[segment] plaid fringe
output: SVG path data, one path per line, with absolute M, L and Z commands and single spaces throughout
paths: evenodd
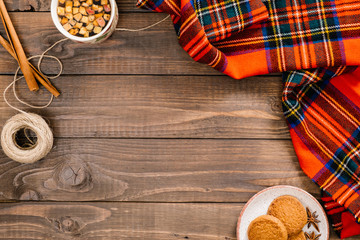
M 335 232 L 340 238 L 341 236 L 341 232 L 343 228 L 343 224 L 341 220 L 341 216 L 344 211 L 346 211 L 346 209 L 342 206 L 333 200 L 330 195 L 327 195 L 323 190 L 321 200 L 322 200 L 322 204 L 327 213 L 328 214 L 331 225 Z
M 348 210 L 332 199 L 333 198 L 324 191 L 322 191 L 321 198 L 323 206 L 327 213 L 332 227 L 337 235 L 342 239 L 356 235 L 360 234 L 360 224 L 356 220 L 352 214 L 350 214 Z

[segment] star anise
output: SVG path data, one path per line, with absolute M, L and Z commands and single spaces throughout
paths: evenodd
M 319 238 L 321 235 L 322 234 L 316 235 L 315 232 L 313 232 L 310 234 L 306 232 L 305 233 L 306 239 L 311 240 L 315 240 L 319 239 Z
M 315 229 L 319 232 L 320 232 L 318 224 L 320 221 L 316 218 L 318 218 L 318 215 L 316 215 L 316 211 L 312 213 L 311 212 L 308 207 L 306 207 L 307 217 L 307 227 L 310 228 L 312 224 L 313 225 Z

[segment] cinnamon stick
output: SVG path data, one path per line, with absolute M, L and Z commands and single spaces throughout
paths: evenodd
M 22 46 L 14 27 L 12 23 L 3 0 L 0 0 L 0 16 L 2 20 L 5 29 L 11 46 L 13 50 L 13 51 L 17 57 L 16 60 L 17 60 L 23 74 L 30 90 L 35 91 L 39 89 L 38 85 L 35 80 L 33 72 L 30 66 Z
M 9 52 L 7 53 L 11 53 L 9 54 L 14 57 L 15 60 L 17 60 L 17 57 L 12 48 L 12 47 L 9 42 L 0 35 L 0 44 Z
M 58 97 L 60 94 L 55 87 L 53 87 L 48 79 L 37 69 L 30 63 L 29 64 L 31 68 L 32 72 L 38 81 L 51 93 L 56 97 Z M 0 43 L 8 52 L 11 56 L 13 56 L 17 61 L 17 57 L 13 50 L 13 49 L 8 41 L 1 36 L 0 37 Z

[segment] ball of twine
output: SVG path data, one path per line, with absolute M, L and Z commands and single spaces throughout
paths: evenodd
M 43 118 L 36 114 L 30 113 L 21 113 L 14 116 L 7 121 L 4 126 L 1 133 L 1 145 L 5 154 L 10 158 L 18 162 L 23 163 L 32 163 L 41 159 L 47 155 L 52 148 L 53 144 L 53 134 L 51 130 L 48 125 Z M 16 142 L 16 133 L 22 129 L 28 129 L 32 131 L 36 134 L 37 139 L 36 143 L 29 148 L 24 148 L 19 146 Z

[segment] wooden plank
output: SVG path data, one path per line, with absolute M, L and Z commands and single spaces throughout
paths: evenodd
M 120 203 L 116 202 L 106 203 L 20 203 L 2 204 L 0 211 L 0 239 L 19 239 L 23 240 L 44 239 L 51 239 L 66 240 L 70 239 L 89 240 L 115 239 L 170 240 L 181 239 L 204 240 L 236 240 L 236 229 L 237 219 L 244 204 L 206 204 L 202 203 L 182 204 L 158 203 Z M 332 230 L 330 240 L 339 239 Z M 352 240 L 360 239 L 360 237 L 346 238 Z
M 56 139 L 54 150 L 43 160 L 34 164 L 21 165 L 8 159 L 4 154 L 0 152 L 0 183 L 1 187 L 0 198 L 4 200 L 30 200 L 79 201 L 150 201 L 173 202 L 245 202 L 256 192 L 270 186 L 284 184 L 298 186 L 318 196 L 319 188 L 304 174 L 300 168 L 290 140 L 240 140 L 156 139 Z
M 5 1 L 8 11 L 50 11 L 50 8 L 51 0 L 5 0 Z M 123 0 L 121 1 L 117 1 L 118 8 L 120 12 L 134 12 L 147 11 L 148 13 L 148 10 L 144 10 L 136 8 L 136 0 Z
M 64 74 L 161 74 L 220 75 L 222 74 L 206 65 L 195 62 L 191 58 L 180 46 L 172 24 L 170 19 L 152 28 L 145 31 L 135 32 L 115 32 L 112 37 L 103 43 L 95 45 L 91 45 L 76 43 L 69 40 L 60 44 L 50 52 L 60 58 L 64 65 Z M 29 56 L 40 54 L 57 41 L 65 37 L 57 30 L 52 21 L 49 13 L 39 13 L 31 12 L 29 13 L 17 12 L 11 14 L 12 19 L 24 46 L 25 50 Z M 141 13 L 120 14 L 119 27 L 136 28 L 147 26 L 164 18 L 166 14 Z M 18 65 L 4 49 L 0 46 L 0 74 L 13 74 Z M 49 73 L 57 73 L 59 68 L 55 61 L 51 61 L 44 70 Z M 1 25 L 0 32 L 5 35 Z
M 52 103 L 50 107 L 44 110 L 25 109 L 39 114 L 50 120 L 52 128 L 56 137 L 110 137 L 133 138 L 248 138 L 289 139 L 288 128 L 284 120 L 281 105 L 281 91 L 282 85 L 280 77 L 256 77 L 239 80 L 235 80 L 228 77 L 182 76 L 64 76 L 54 82 L 58 88 L 62 91 L 62 95 Z M 30 93 L 23 81 L 18 88 L 21 98 L 36 105 L 45 104 L 49 97 L 43 89 L 37 94 Z M 0 105 L 0 127 L 8 119 L 16 113 L 1 100 Z M 0 76 L 0 89 L 4 89 L 12 80 L 12 76 Z M 9 98 L 12 103 L 17 103 L 10 93 Z
M 9 11 L 50 11 L 51 0 L 4 0 L 5 3 L 8 10 Z

